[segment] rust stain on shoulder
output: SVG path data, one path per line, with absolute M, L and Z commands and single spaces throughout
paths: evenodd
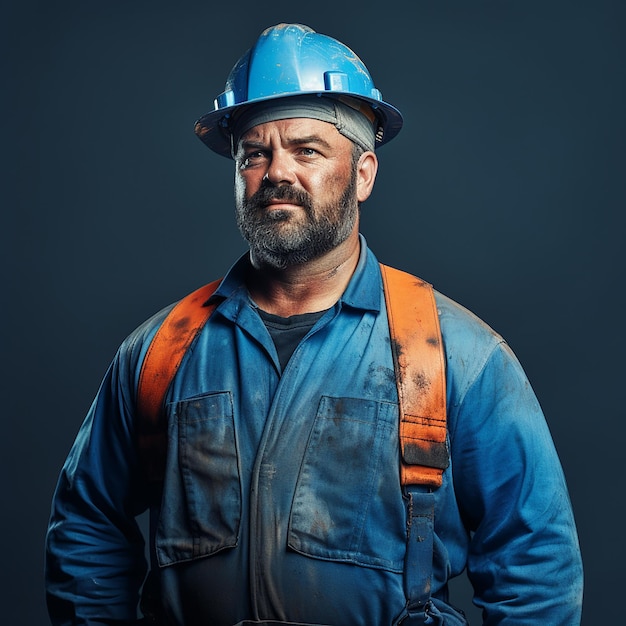
M 189 327 L 191 320 L 189 316 L 184 316 L 180 318 L 175 320 L 175 322 L 174 326 L 176 330 L 183 330 Z

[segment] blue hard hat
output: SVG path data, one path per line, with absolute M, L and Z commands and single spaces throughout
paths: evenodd
M 340 98 L 349 97 L 367 105 L 374 114 L 376 122 L 376 147 L 383 145 L 397 135 L 402 126 L 402 115 L 395 107 L 383 101 L 380 91 L 376 89 L 367 68 L 352 50 L 334 38 L 317 33 L 307 26 L 299 24 L 279 24 L 265 30 L 259 37 L 254 46 L 241 57 L 230 72 L 224 90 L 214 101 L 214 108 L 196 122 L 195 133 L 209 148 L 221 155 L 231 157 L 231 144 L 230 121 L 234 111 L 241 107 L 269 100 L 309 94 Z

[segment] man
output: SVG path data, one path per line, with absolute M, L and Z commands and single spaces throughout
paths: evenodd
M 441 480 L 433 487 L 408 485 L 402 480 L 397 351 L 391 331 L 380 266 L 359 232 L 359 205 L 370 197 L 377 171 L 376 149 L 400 131 L 402 115 L 382 98 L 360 60 L 343 44 L 301 25 L 280 25 L 266 30 L 236 64 L 213 110 L 196 123 L 196 133 L 216 153 L 235 159 L 236 221 L 251 250 L 231 268 L 208 301 L 212 313 L 186 350 L 163 403 L 165 446 L 143 445 L 143 367 L 156 333 L 169 320 L 170 306 L 135 331 L 119 349 L 64 466 L 55 495 L 47 540 L 47 588 L 49 612 L 55 625 L 135 624 L 139 590 L 146 574 L 143 540 L 134 518 L 149 508 L 151 573 L 143 591 L 145 613 L 157 623 L 181 625 L 293 624 L 465 624 L 464 616 L 448 602 L 447 582 L 467 568 L 485 624 L 575 624 L 580 622 L 582 571 L 574 521 L 562 471 L 541 410 L 521 367 L 502 338 L 467 311 L 439 293 L 434 294 L 443 345 L 447 415 L 444 463 L 435 463 Z M 434 517 L 420 513 L 421 500 L 430 504 Z M 145 469 L 152 454 L 157 480 Z M 182 316 L 174 324 L 174 331 L 188 323 Z

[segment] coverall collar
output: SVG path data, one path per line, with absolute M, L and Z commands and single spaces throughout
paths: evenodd
M 373 253 L 368 249 L 366 241 L 363 235 L 359 235 L 360 241 L 360 253 L 358 263 L 347 287 L 339 301 L 342 304 L 357 309 L 379 312 L 381 308 L 382 284 L 378 267 L 378 262 Z M 212 298 L 220 298 L 227 301 L 231 301 L 231 305 L 224 307 L 224 303 L 219 305 L 218 309 L 229 308 L 234 305 L 237 310 L 250 302 L 245 284 L 245 277 L 250 265 L 249 255 L 246 253 L 240 257 L 228 271 Z

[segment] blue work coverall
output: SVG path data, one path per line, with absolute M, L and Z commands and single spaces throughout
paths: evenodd
M 47 540 L 46 580 L 49 608 L 54 625 L 88 625 L 135 619 L 140 586 L 146 571 L 143 540 L 134 517 L 151 508 L 149 551 L 160 585 L 159 597 L 173 625 L 233 625 L 250 620 L 312 624 L 382 626 L 396 624 L 406 605 L 403 576 L 408 508 L 400 485 L 397 393 L 381 277 L 377 261 L 363 240 L 359 264 L 342 298 L 315 323 L 281 372 L 275 347 L 245 287 L 246 257 L 234 265 L 216 292 L 220 303 L 184 361 L 167 395 L 168 451 L 162 497 L 152 498 L 140 471 L 135 436 L 136 391 L 141 363 L 150 341 L 168 311 L 162 311 L 131 334 L 116 354 L 63 468 L 54 498 Z M 467 568 L 485 624 L 578 625 L 581 611 L 582 569 L 575 524 L 562 471 L 544 416 L 522 368 L 503 339 L 471 313 L 436 292 L 447 370 L 448 431 L 451 460 L 435 495 L 434 551 L 424 569 L 432 572 L 432 599 L 447 623 L 460 623 L 447 602 L 447 581 Z

